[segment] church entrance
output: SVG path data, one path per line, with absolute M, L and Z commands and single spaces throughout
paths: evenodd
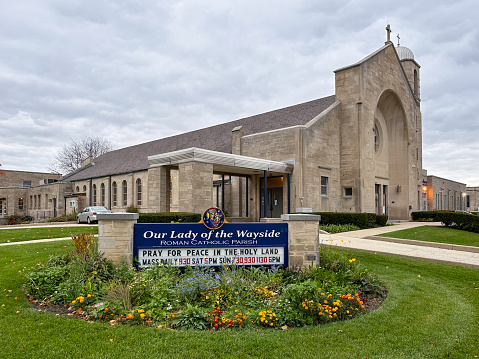
M 264 196 L 264 179 L 262 178 L 260 183 L 260 217 L 263 218 L 264 214 L 265 204 L 266 206 L 266 213 L 268 218 L 280 218 L 283 213 L 283 177 L 268 177 L 267 180 L 266 199 Z
M 393 220 L 409 219 L 410 193 L 409 178 L 408 135 L 405 113 L 401 102 L 397 95 L 391 90 L 386 90 L 380 97 L 377 106 L 373 125 L 374 171 L 375 179 L 381 179 L 375 183 L 375 212 L 378 214 L 388 214 L 389 218 Z
M 379 215 L 387 215 L 388 213 L 388 187 L 387 185 L 375 184 L 375 213 Z

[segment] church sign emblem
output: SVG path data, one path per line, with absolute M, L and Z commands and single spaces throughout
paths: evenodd
M 203 223 L 208 229 L 212 230 L 216 230 L 222 227 L 225 222 L 225 217 L 223 212 L 221 209 L 213 207 L 214 208 L 210 208 L 204 212 L 202 219 Z

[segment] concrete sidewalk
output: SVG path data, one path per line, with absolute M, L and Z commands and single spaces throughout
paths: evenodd
M 0 243 L 0 246 L 19 245 L 26 244 L 30 244 L 46 242 L 60 241 L 67 240 L 72 240 L 72 237 L 63 237 L 61 238 L 39 239 L 35 240 L 23 241 L 14 242 Z
M 479 268 L 479 247 L 472 247 L 446 245 L 450 248 L 439 248 L 445 246 L 441 244 L 429 242 L 402 240 L 373 236 L 399 230 L 423 226 L 442 226 L 442 223 L 405 222 L 391 226 L 334 234 L 320 234 L 319 239 L 320 245 L 334 246 L 370 252 L 395 255 L 400 256 L 469 267 Z

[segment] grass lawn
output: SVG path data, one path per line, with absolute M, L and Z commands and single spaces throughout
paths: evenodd
M 20 271 L 40 261 L 45 261 L 50 254 L 73 249 L 68 242 L 50 242 L 0 247 L 0 352 L 2 358 L 146 358 L 208 358 L 213 357 L 232 358 L 467 358 L 479 357 L 479 270 L 390 256 L 339 249 L 346 252 L 375 273 L 389 285 L 389 296 L 382 308 L 353 320 L 316 327 L 309 327 L 286 330 L 254 330 L 207 332 L 161 330 L 149 327 L 121 327 L 83 321 L 32 310 L 21 288 L 23 281 Z
M 424 241 L 443 243 L 471 246 L 479 247 L 479 234 L 445 227 L 438 227 L 422 226 L 424 227 L 419 227 L 392 232 L 379 235 L 379 236 L 386 237 Z
M 0 243 L 24 241 L 39 239 L 41 239 L 69 237 L 83 233 L 87 233 L 98 234 L 98 226 L 86 226 L 84 227 L 49 227 L 41 228 L 7 229 L 0 229 Z

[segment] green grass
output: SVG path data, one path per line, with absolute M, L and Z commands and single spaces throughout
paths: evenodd
M 286 330 L 258 330 L 207 332 L 183 332 L 144 327 L 121 327 L 83 321 L 32 310 L 21 288 L 23 281 L 20 271 L 40 261 L 45 261 L 50 254 L 72 250 L 71 244 L 64 242 L 51 242 L 0 247 L 0 350 L 2 358 L 142 358 L 146 357 L 166 358 L 337 358 L 473 358 L 479 354 L 479 269 L 466 268 L 403 258 L 341 249 L 367 267 L 388 284 L 389 296 L 382 308 L 354 320 L 321 326 Z
M 419 227 L 392 232 L 379 235 L 379 236 L 386 237 L 424 241 L 443 243 L 471 246 L 479 247 L 479 234 L 445 227 L 422 226 L 424 227 Z
M 87 233 L 98 234 L 98 226 L 87 226 L 83 227 L 57 227 L 35 228 L 13 229 L 0 229 L 0 243 L 24 241 L 39 239 L 60 238 L 69 237 L 83 233 Z

